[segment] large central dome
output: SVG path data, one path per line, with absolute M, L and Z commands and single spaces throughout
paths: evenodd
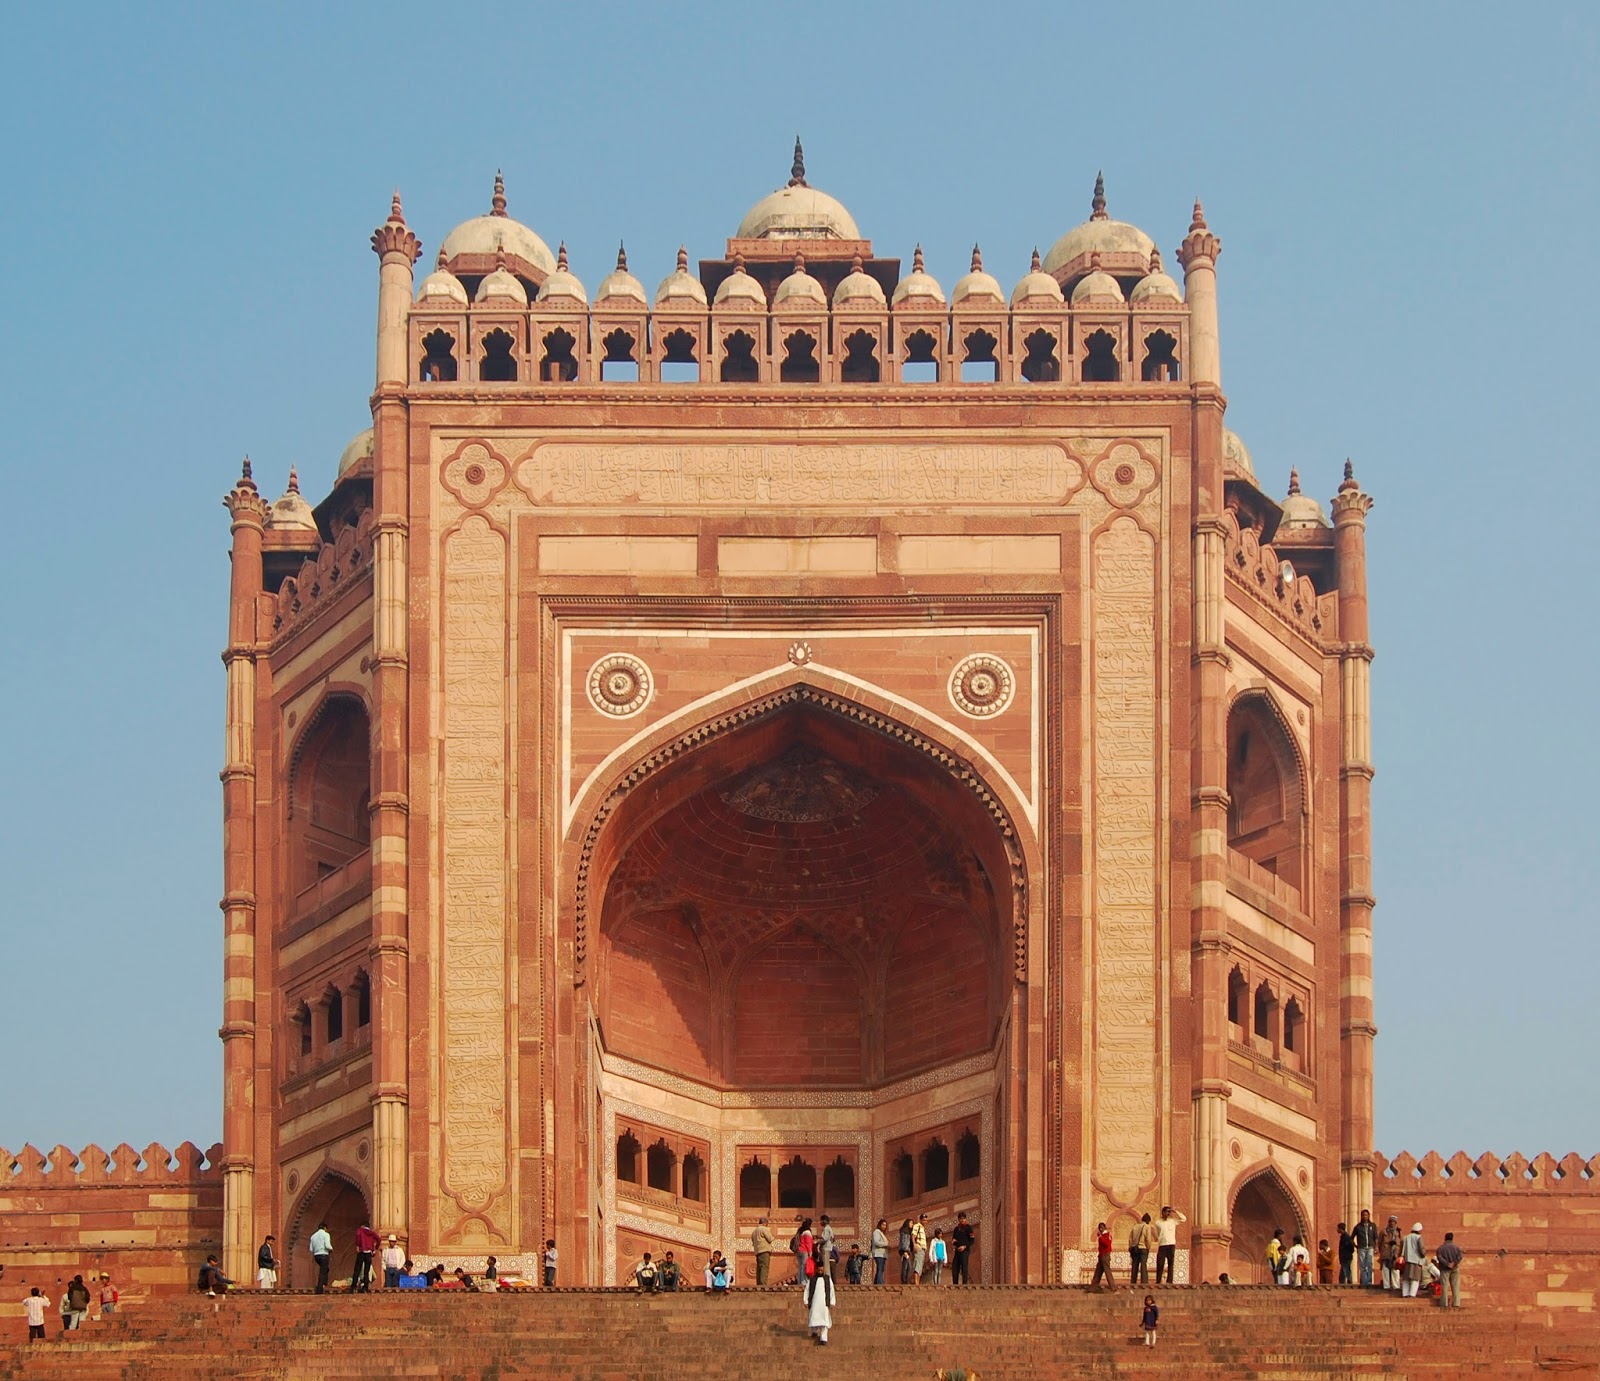
M 788 184 L 760 200 L 746 213 L 736 233 L 736 239 L 823 239 L 856 240 L 861 238 L 854 218 L 836 198 L 806 184 L 803 151 L 797 137 L 791 177 Z

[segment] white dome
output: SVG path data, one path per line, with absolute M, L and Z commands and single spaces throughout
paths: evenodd
M 642 283 L 629 272 L 625 249 L 619 245 L 616 268 L 601 281 L 595 298 L 596 304 L 623 299 L 636 301 L 643 306 L 647 301 Z
M 1043 269 L 1053 275 L 1080 258 L 1098 253 L 1108 262 L 1121 268 L 1128 257 L 1136 257 L 1140 265 L 1147 264 L 1155 246 L 1150 237 L 1136 226 L 1109 218 L 1106 209 L 1103 177 L 1097 176 L 1091 218 L 1068 232 L 1054 244 L 1044 258 Z
M 913 261 L 913 271 L 898 283 L 891 297 L 891 305 L 897 307 L 904 304 L 927 305 L 932 304 L 943 306 L 946 301 L 942 288 L 935 279 L 925 271 L 922 250 L 920 244 L 915 249 Z
M 370 466 L 374 451 L 374 430 L 370 426 L 355 435 L 342 452 L 336 472 L 337 478 L 341 479 L 355 470 L 365 462 Z
M 542 303 L 557 300 L 574 302 L 579 305 L 587 305 L 587 295 L 582 283 L 569 271 L 565 244 L 559 246 L 556 269 L 546 279 L 539 289 L 537 300 Z
M 1103 271 L 1095 269 L 1078 283 L 1072 293 L 1071 301 L 1074 306 L 1097 302 L 1112 302 L 1120 304 L 1124 301 L 1122 290 L 1116 279 Z
M 863 271 L 861 258 L 858 254 L 853 261 L 851 273 L 843 279 L 835 290 L 833 301 L 834 308 L 881 309 L 886 305 L 886 299 L 882 286 L 872 277 Z
M 719 306 L 726 305 L 748 309 L 765 310 L 767 305 L 764 292 L 759 282 L 745 270 L 742 256 L 736 259 L 735 271 L 720 283 L 715 293 L 714 304 Z
M 676 272 L 663 279 L 657 288 L 654 303 L 655 307 L 669 307 L 682 304 L 690 304 L 704 308 L 707 304 L 707 297 L 703 286 L 698 279 L 688 272 L 686 247 L 679 247 Z
M 1328 528 L 1330 524 L 1320 504 L 1316 499 L 1301 493 L 1297 469 L 1292 469 L 1288 494 L 1281 506 L 1282 514 L 1279 529 L 1295 529 Z
M 274 530 L 291 530 L 317 532 L 317 526 L 311 506 L 299 491 L 296 469 L 291 465 L 287 491 L 270 505 L 265 526 Z
M 1152 251 L 1148 274 L 1136 284 L 1130 295 L 1130 302 L 1137 304 L 1150 300 L 1170 300 L 1181 303 L 1183 299 L 1181 291 L 1175 281 L 1163 271 L 1159 251 Z
M 503 267 L 498 267 L 480 282 L 474 299 L 479 305 L 494 300 L 511 300 L 525 307 L 528 302 L 527 293 L 521 281 Z
M 805 271 L 803 256 L 797 256 L 795 270 L 779 284 L 774 296 L 774 307 L 794 307 L 817 306 L 825 309 L 827 305 L 826 293 L 820 282 Z
M 1223 463 L 1225 473 L 1255 481 L 1252 459 L 1248 450 L 1237 433 L 1224 427 L 1223 436 Z
M 1011 296 L 1010 303 L 1014 307 L 1030 302 L 1044 301 L 1050 304 L 1064 303 L 1064 294 L 1058 282 L 1050 275 L 1043 272 L 1039 253 L 1036 247 L 1033 252 L 1030 270 L 1017 284 Z
M 989 300 L 1002 304 L 1006 301 L 998 280 L 983 270 L 981 250 L 974 244 L 970 271 L 957 281 L 952 292 L 952 303 L 959 304 L 970 299 Z
M 497 172 L 491 213 L 471 219 L 455 227 L 444 239 L 440 249 L 447 260 L 463 254 L 491 257 L 502 251 L 509 257 L 519 258 L 547 274 L 555 269 L 555 260 L 548 247 L 534 231 L 506 215 L 503 179 Z
M 792 239 L 815 238 L 851 240 L 861 239 L 855 220 L 839 201 L 806 183 L 803 150 L 797 137 L 790 181 L 787 185 L 763 198 L 753 206 L 740 223 L 735 238 L 761 238 Z
M 444 267 L 446 257 L 441 250 L 436 269 L 425 278 L 419 286 L 415 301 L 420 305 L 441 306 L 449 304 L 464 306 L 468 304 L 468 295 L 463 284 Z

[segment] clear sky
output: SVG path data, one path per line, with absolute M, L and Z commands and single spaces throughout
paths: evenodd
M 1348 455 L 1372 495 L 1379 1147 L 1386 1151 L 1600 1152 L 1593 1004 L 1600 959 L 1589 789 L 1597 779 L 1593 539 L 1596 496 L 1594 228 L 1600 224 L 1600 8 L 1590 4 L 1089 5 L 347 5 L 15 6 L 6 13 L 0 163 L 0 473 L 6 498 L 0 664 L 0 1145 L 212 1141 L 220 1135 L 220 783 L 228 531 L 221 499 L 247 450 L 270 498 L 294 461 L 313 501 L 326 492 L 342 445 L 369 421 L 377 265 L 367 242 L 397 184 L 428 263 L 451 225 L 486 211 L 494 169 L 504 168 L 511 212 L 569 250 L 591 291 L 625 238 L 634 272 L 653 286 L 684 241 L 693 259 L 717 253 L 747 207 L 786 179 L 794 133 L 804 134 L 811 181 L 842 199 L 882 252 L 908 258 L 916 241 L 948 288 L 977 242 L 1007 288 L 1041 249 L 1087 215 L 1095 171 L 1104 168 L 1112 212 L 1154 235 L 1170 267 L 1197 192 L 1224 244 L 1219 275 L 1228 417 L 1279 494 L 1292 466 L 1325 502 Z

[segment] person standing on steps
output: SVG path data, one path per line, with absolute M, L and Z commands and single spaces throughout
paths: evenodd
M 558 1261 L 558 1253 L 555 1239 L 547 1239 L 543 1255 L 543 1282 L 544 1288 L 554 1288 L 556 1283 L 556 1276 Z
M 396 1234 L 390 1233 L 382 1257 L 382 1263 L 384 1275 L 384 1289 L 389 1290 L 397 1289 L 400 1275 L 406 1259 L 404 1251 L 398 1243 Z
M 900 1284 L 910 1284 L 911 1276 L 912 1244 L 913 1240 L 911 1219 L 906 1218 L 899 1229 L 897 1245 L 900 1259 Z
M 926 1265 L 928 1246 L 928 1240 L 926 1226 L 926 1216 L 924 1212 L 912 1225 L 912 1253 L 911 1284 L 919 1286 Z
M 975 1229 L 970 1223 L 966 1211 L 958 1212 L 957 1222 L 952 1234 L 952 1285 L 970 1284 L 969 1268 L 971 1251 L 975 1240 Z
M 824 1268 L 831 1278 L 834 1274 L 834 1268 L 838 1255 L 835 1242 L 835 1235 L 829 1216 L 825 1213 L 820 1216 L 820 1225 L 817 1235 L 817 1240 L 822 1248 L 821 1259 Z
M 1418 1295 L 1427 1260 L 1422 1236 L 1423 1226 L 1419 1221 L 1403 1239 L 1400 1252 L 1401 1293 L 1403 1298 L 1414 1298 Z
M 1363 1208 L 1358 1222 L 1352 1233 L 1358 1268 L 1358 1281 L 1362 1287 L 1371 1287 L 1374 1283 L 1374 1264 L 1379 1235 L 1376 1224 L 1372 1221 L 1370 1211 Z
M 942 1228 L 937 1228 L 929 1245 L 930 1268 L 931 1284 L 936 1285 L 941 1284 L 943 1272 L 948 1256 L 948 1249 Z
M 257 1267 L 258 1289 L 265 1291 L 271 1291 L 275 1289 L 278 1277 L 279 1263 L 275 1253 L 275 1237 L 269 1233 L 264 1238 L 258 1250 L 257 1259 Z
M 1399 1262 L 1402 1238 L 1397 1216 L 1391 1214 L 1378 1239 L 1378 1253 L 1382 1276 L 1382 1289 L 1395 1290 L 1401 1288 Z
M 1153 1348 L 1155 1345 L 1159 1315 L 1159 1311 L 1153 1295 L 1147 1294 L 1144 1299 L 1141 1321 L 1141 1326 L 1144 1332 L 1145 1345 Z
M 773 1238 L 765 1216 L 759 1218 L 751 1238 L 753 1252 L 755 1256 L 756 1284 L 759 1288 L 769 1284 L 770 1264 L 773 1245 Z
M 804 1293 L 814 1264 L 812 1259 L 815 1240 L 812 1231 L 812 1218 L 803 1216 L 789 1246 L 795 1255 L 797 1274 L 797 1282 Z
M 1150 1213 L 1145 1213 L 1133 1226 L 1129 1234 L 1128 1247 L 1130 1262 L 1130 1287 L 1149 1286 L 1148 1256 L 1154 1237 Z
M 310 1252 L 317 1267 L 318 1275 L 314 1293 L 321 1294 L 327 1292 L 332 1248 L 332 1239 L 326 1222 L 321 1222 L 311 1237 L 309 1243 Z
M 1090 1288 L 1115 1289 L 1111 1268 L 1111 1260 L 1113 1240 L 1107 1224 L 1101 1221 L 1097 1227 L 1097 1261 Z
M 31 1288 L 31 1294 L 23 1301 L 28 1327 L 28 1342 L 45 1341 L 45 1316 L 47 1311 L 48 1301 L 37 1286 Z
M 1159 1218 L 1154 1225 L 1157 1245 L 1156 1268 L 1156 1286 L 1163 1284 L 1163 1272 L 1165 1272 L 1165 1283 L 1172 1286 L 1174 1279 L 1177 1227 L 1186 1221 L 1186 1216 L 1169 1205 L 1163 1205 Z
M 1353 1284 L 1353 1264 L 1356 1253 L 1356 1245 L 1354 1236 L 1347 1228 L 1346 1224 L 1342 1222 L 1338 1224 L 1338 1244 L 1337 1248 L 1339 1267 L 1338 1284 L 1346 1286 Z
M 821 1259 L 823 1248 L 819 1238 L 813 1250 L 812 1270 L 806 1284 L 807 1296 L 808 1326 L 818 1345 L 826 1345 L 832 1324 L 831 1312 L 836 1302 L 834 1278 Z
M 1440 1306 L 1447 1308 L 1460 1308 L 1460 1268 L 1463 1257 L 1462 1249 L 1455 1243 L 1453 1232 L 1447 1232 L 1434 1258 L 1440 1272 Z
M 885 1279 L 889 1245 L 887 1230 L 887 1220 L 880 1218 L 873 1231 L 871 1239 L 870 1252 L 873 1264 L 873 1285 L 882 1285 Z
M 356 1252 L 350 1287 L 350 1293 L 370 1293 L 374 1253 L 379 1245 L 379 1237 L 367 1222 L 357 1228 L 355 1235 Z

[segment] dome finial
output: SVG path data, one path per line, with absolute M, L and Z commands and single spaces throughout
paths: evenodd
M 913 272 L 918 273 L 925 272 L 923 251 L 919 242 L 914 249 L 913 264 Z
M 680 245 L 677 255 L 677 271 L 686 273 L 688 265 L 688 258 L 686 246 Z
M 504 183 L 501 171 L 497 169 L 494 180 L 491 208 L 491 216 L 507 216 L 507 205 L 504 190 Z
M 388 219 L 388 224 L 404 226 L 405 222 L 402 208 L 400 191 L 397 187 L 393 193 L 390 213 Z
M 1352 461 L 1347 458 L 1344 465 L 1343 480 L 1339 488 L 1339 493 L 1357 490 L 1359 486 L 1354 477 Z
M 745 264 L 745 258 L 741 251 L 734 255 L 734 264 L 735 272 L 741 274 L 746 273 Z
M 1298 496 L 1301 492 L 1300 483 L 1297 468 L 1291 468 L 1288 491 L 1289 496 Z
M 863 272 L 863 259 L 859 252 L 853 255 L 851 270 L 852 274 L 858 274 Z
M 791 187 L 804 187 L 808 186 L 805 175 L 804 154 L 800 136 L 797 134 L 795 142 L 793 160 L 791 170 L 791 176 L 787 185 Z
M 1030 272 L 1037 272 L 1041 271 L 1041 256 L 1036 245 L 1032 252 Z
M 982 262 L 981 249 L 976 242 L 973 247 L 970 265 L 971 272 L 982 272 Z
M 619 240 L 619 247 L 616 264 L 616 269 L 621 272 L 627 272 L 627 260 L 625 248 L 625 244 Z
M 1163 273 L 1163 265 L 1158 248 L 1153 246 L 1151 253 L 1148 272 L 1151 274 Z
M 1105 194 L 1103 172 L 1097 172 L 1093 195 L 1091 220 L 1104 220 L 1109 219 Z
M 794 258 L 794 271 L 802 274 L 806 272 L 806 260 L 803 251 L 797 249 Z
M 300 493 L 296 466 L 292 463 L 290 469 L 287 488 L 289 493 L 298 495 Z
M 505 251 L 503 245 L 496 248 L 496 271 L 505 271 L 506 265 Z
M 1189 228 L 1191 233 L 1198 231 L 1204 231 L 1208 229 L 1201 201 L 1198 195 L 1194 203 L 1191 224 Z
M 447 265 L 447 260 L 442 244 L 436 257 L 436 269 L 441 271 L 445 269 Z
M 568 272 L 569 268 L 567 250 L 563 239 L 558 245 L 557 272 Z
M 247 453 L 243 458 L 241 472 L 241 482 L 253 482 L 252 469 L 252 462 Z

